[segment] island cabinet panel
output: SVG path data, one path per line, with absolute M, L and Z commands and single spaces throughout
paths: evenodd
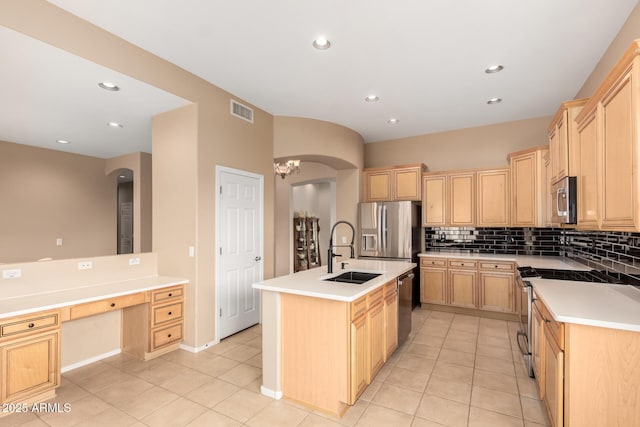
M 397 346 L 397 291 L 393 280 L 352 302 L 346 302 L 289 294 L 281 294 L 281 312 L 282 392 L 285 397 L 338 416 L 342 415 L 349 405 L 355 404 L 358 398 L 375 377 Z

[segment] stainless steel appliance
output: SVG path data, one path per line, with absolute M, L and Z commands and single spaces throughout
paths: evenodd
M 414 282 L 414 278 L 418 277 L 418 254 L 420 250 L 421 226 L 421 211 L 419 206 L 409 201 L 400 202 L 378 202 L 360 203 L 358 209 L 358 235 L 359 241 L 358 257 L 364 259 L 381 259 L 387 261 L 403 261 L 416 263 L 416 267 L 412 270 L 398 279 L 398 293 L 399 297 L 398 316 L 398 342 L 400 346 L 411 331 L 411 312 L 414 307 L 420 304 L 420 293 L 419 286 Z
M 555 220 L 556 215 L 559 223 L 570 224 L 577 224 L 577 177 L 566 177 L 556 182 L 553 186 L 552 203 L 552 211 Z
M 524 359 L 526 368 L 529 376 L 534 377 L 532 362 L 532 345 L 531 341 L 532 321 L 531 315 L 532 311 L 533 295 L 533 290 L 530 283 L 526 281 L 518 274 L 516 279 L 517 289 L 517 300 L 518 316 L 520 324 L 519 330 L 517 333 L 517 340 L 519 349 Z

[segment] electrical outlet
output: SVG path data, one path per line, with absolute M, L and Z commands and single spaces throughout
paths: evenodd
M 80 261 L 82 262 L 78 262 L 78 270 L 85 270 L 92 269 L 92 261 Z
M 56 241 L 56 246 L 61 247 L 63 244 L 63 239 L 61 238 L 57 238 Z
M 3 279 L 7 279 L 20 278 L 21 276 L 21 269 L 9 269 L 5 270 L 2 270 L 2 277 Z
M 135 257 L 133 258 L 129 258 L 128 263 L 130 266 L 133 265 L 139 265 L 140 263 L 140 259 L 139 257 Z

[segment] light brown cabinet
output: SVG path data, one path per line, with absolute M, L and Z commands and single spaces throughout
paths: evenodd
M 542 346 L 544 353 L 544 371 L 543 376 L 545 393 L 543 398 L 549 417 L 550 425 L 556 427 L 562 427 L 564 424 L 563 420 L 564 412 L 564 353 L 550 332 L 550 328 L 544 328 L 544 343 Z
M 365 314 L 351 321 L 350 330 L 350 337 L 351 345 L 349 366 L 350 364 L 350 382 L 349 399 L 347 403 L 354 404 L 358 398 L 367 387 L 367 383 L 368 375 L 366 363 L 367 353 L 367 319 Z
M 579 228 L 627 231 L 640 231 L 640 187 L 638 169 L 638 155 L 640 135 L 638 124 L 640 120 L 640 40 L 635 40 L 601 84 L 576 118 L 580 153 L 578 221 Z
M 475 171 L 465 171 L 454 173 L 423 174 L 423 192 L 422 196 L 423 212 L 423 226 L 427 227 L 440 226 L 475 226 L 475 200 L 476 196 L 475 179 Z
M 421 187 L 421 179 L 422 173 L 426 170 L 426 166 L 422 164 L 413 164 L 383 168 L 372 168 L 364 169 L 363 174 L 364 187 L 363 196 L 364 202 L 398 201 L 407 200 L 420 201 L 422 192 Z
M 543 171 L 544 165 L 542 159 L 543 153 L 546 147 L 536 147 L 534 148 L 509 154 L 508 158 L 510 163 L 511 179 L 511 225 L 515 227 L 536 227 L 544 225 L 544 212 L 545 210 L 543 193 L 547 193 L 543 180 Z
M 573 176 L 577 174 L 578 153 L 577 134 L 577 127 L 575 119 L 581 111 L 588 99 L 578 99 L 576 100 L 568 101 L 561 104 L 553 118 L 548 128 L 550 160 L 550 181 L 553 183 L 567 176 Z
M 476 225 L 480 227 L 507 227 L 510 223 L 510 172 L 508 168 L 488 170 L 480 170 L 476 172 L 477 192 L 477 208 Z
M 58 311 L 22 316 L 3 320 L 0 324 L 0 402 L 4 403 L 45 400 L 55 395 L 55 388 L 60 385 L 60 349 L 61 317 Z
M 385 285 L 384 296 L 385 299 L 384 304 L 385 330 L 384 336 L 385 340 L 385 353 L 384 361 L 386 362 L 391 356 L 398 346 L 398 298 L 397 283 L 390 282 Z
M 515 282 L 514 263 L 501 261 L 435 258 L 421 257 L 420 263 L 421 303 L 444 305 L 498 312 L 510 314 L 515 313 Z

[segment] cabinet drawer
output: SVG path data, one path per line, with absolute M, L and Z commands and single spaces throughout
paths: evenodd
M 48 313 L 44 314 L 36 314 L 24 317 L 7 319 L 0 324 L 0 338 L 16 336 L 17 335 L 25 335 L 29 333 L 59 326 L 60 322 L 60 318 L 58 313 Z
M 183 329 L 183 324 L 179 323 L 168 327 L 153 331 L 152 342 L 152 351 L 161 347 L 174 343 L 182 341 Z
M 421 258 L 421 263 L 419 264 L 423 267 L 436 266 L 441 267 L 445 267 L 446 265 L 446 259 L 429 259 Z
M 480 263 L 480 270 L 505 271 L 514 271 L 514 264 L 511 262 L 494 262 L 484 261 Z
M 152 292 L 151 302 L 152 304 L 163 303 L 183 298 L 184 293 L 184 289 L 183 285 L 179 285 L 179 286 L 157 290 Z
M 152 327 L 156 327 L 165 323 L 172 322 L 177 320 L 182 319 L 183 313 L 183 302 L 157 307 L 153 307 L 152 312 Z
M 449 260 L 449 267 L 458 268 L 467 268 L 474 269 L 478 266 L 476 261 L 462 260 Z
M 543 318 L 545 330 L 549 331 L 550 335 L 554 338 L 561 350 L 564 350 L 564 323 L 556 321 L 552 316 L 545 306 L 540 300 L 536 300 L 534 303 Z
M 384 296 L 385 298 L 389 298 L 395 296 L 397 293 L 397 284 L 395 280 L 391 281 L 384 285 Z
M 70 319 L 75 319 L 120 309 L 131 306 L 146 303 L 145 293 L 143 292 L 134 294 L 121 296 L 72 306 L 70 310 Z
M 366 313 L 367 309 L 367 295 L 366 295 L 359 298 L 351 303 L 351 320 L 355 319 Z

